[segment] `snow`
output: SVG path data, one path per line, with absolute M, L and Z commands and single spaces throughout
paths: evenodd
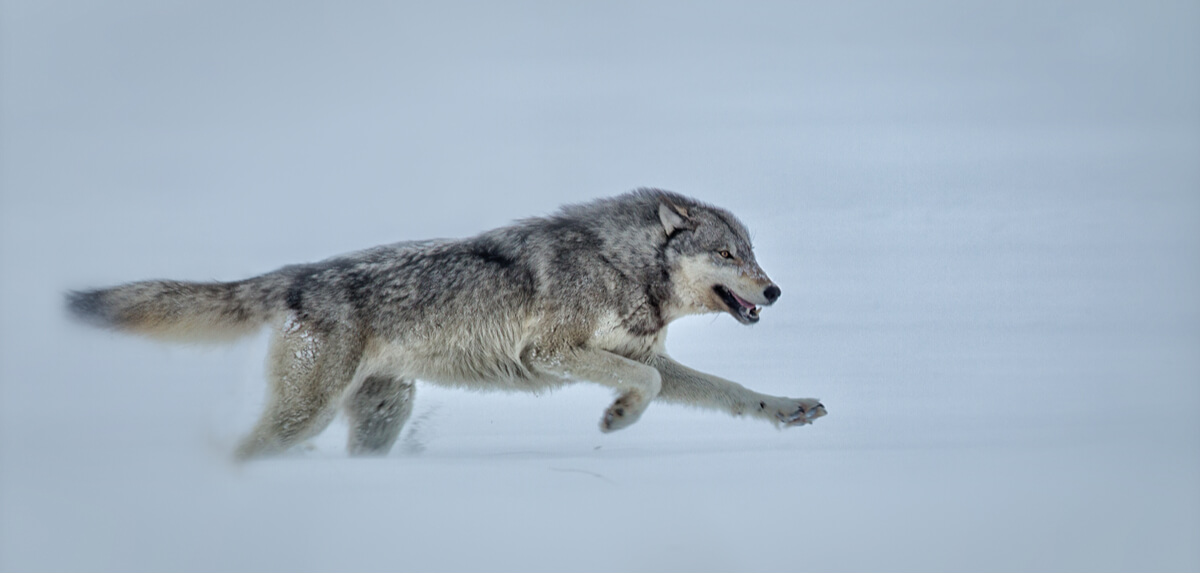
M 318 4 L 5 2 L 0 24 L 0 570 L 1139 570 L 1200 571 L 1200 110 L 1200 8 L 1191 3 L 556 3 Z M 263 406 L 264 334 L 227 346 L 178 346 L 90 329 L 66 320 L 61 296 L 71 289 L 149 278 L 236 279 L 290 264 L 399 240 L 461 236 L 643 184 L 689 193 L 730 208 L 750 226 L 758 260 L 784 292 L 751 328 L 723 315 L 682 319 L 671 326 L 667 349 L 679 361 L 771 394 L 820 398 L 830 412 L 813 425 L 779 431 L 761 422 L 655 404 L 629 429 L 601 435 L 597 424 L 612 395 L 594 384 L 539 395 L 474 393 L 420 386 L 413 418 L 390 457 L 348 459 L 341 420 L 299 453 L 238 467 L 230 455 Z

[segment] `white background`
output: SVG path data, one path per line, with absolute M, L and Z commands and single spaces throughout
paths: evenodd
M 0 568 L 11 570 L 1200 570 L 1200 29 L 1200 5 L 1191 2 L 481 3 L 436 2 L 4 2 L 2 6 L 0 89 Z M 147 278 L 230 280 L 399 239 L 462 236 L 645 184 L 680 191 L 731 209 L 753 229 L 760 263 L 782 287 L 783 298 L 749 329 L 723 315 L 673 323 L 668 348 L 680 361 L 772 394 L 820 397 L 831 413 L 810 427 L 780 431 L 758 422 L 657 404 L 629 430 L 602 436 L 596 426 L 610 395 L 583 383 L 545 396 L 481 394 L 420 387 L 414 418 L 389 458 L 352 461 L 342 451 L 347 430 L 338 423 L 300 453 L 237 467 L 229 454 L 262 405 L 265 334 L 228 347 L 181 347 L 85 328 L 66 319 L 63 292 Z

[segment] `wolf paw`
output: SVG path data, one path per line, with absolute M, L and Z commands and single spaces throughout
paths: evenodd
M 607 409 L 601 421 L 600 425 L 601 431 L 606 433 L 622 429 L 636 422 L 644 409 L 644 405 L 639 408 L 630 397 L 625 396 L 618 399 Z
M 815 419 L 827 414 L 825 407 L 816 399 L 784 399 L 782 407 L 775 414 L 776 419 L 785 426 L 801 426 L 812 423 Z

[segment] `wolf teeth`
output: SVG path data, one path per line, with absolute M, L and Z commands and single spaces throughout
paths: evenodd
M 758 316 L 760 311 L 760 307 L 756 306 L 749 309 L 748 314 L 752 317 L 756 317 Z

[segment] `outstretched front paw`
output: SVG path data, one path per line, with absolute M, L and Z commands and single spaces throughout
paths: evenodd
M 776 411 L 775 415 L 779 422 L 786 426 L 801 426 L 807 424 L 811 424 L 814 420 L 827 414 L 825 407 L 816 399 L 783 399 L 783 408 Z

